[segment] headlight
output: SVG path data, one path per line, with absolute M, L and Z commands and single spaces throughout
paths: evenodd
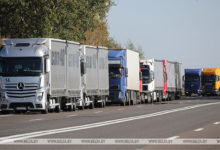
M 41 101 L 43 97 L 43 92 L 38 92 L 37 95 L 37 100 Z
M 1 93 L 1 100 L 3 101 L 7 100 L 6 99 L 5 93 Z
M 122 98 L 122 94 L 123 93 L 119 92 L 119 98 Z

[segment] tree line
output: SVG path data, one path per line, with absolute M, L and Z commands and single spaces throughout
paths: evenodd
M 84 44 L 93 45 L 98 45 L 105 46 L 111 49 L 132 48 L 128 46 L 134 46 L 135 50 L 142 52 L 142 49 L 136 48 L 131 41 L 124 47 L 119 43 L 109 36 L 108 28 L 107 23 L 106 16 L 112 6 L 116 5 L 113 0 L 47 0 L 0 0 L 0 38 L 38 38 L 42 37 L 49 38 L 56 38 L 74 41 L 77 41 Z

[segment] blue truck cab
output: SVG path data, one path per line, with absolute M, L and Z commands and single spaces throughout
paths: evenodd
M 187 96 L 191 96 L 192 94 L 196 94 L 201 95 L 201 79 L 202 69 L 185 69 L 185 95 Z
M 126 50 L 109 50 L 108 56 L 109 64 L 109 95 L 110 95 L 109 99 L 110 99 L 112 103 L 117 103 L 121 104 L 125 101 L 126 97 L 126 88 L 127 82 L 126 75 L 127 77 L 126 59 Z

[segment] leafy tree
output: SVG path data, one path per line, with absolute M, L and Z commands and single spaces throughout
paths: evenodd
M 106 17 L 106 14 L 111 6 L 114 4 L 111 0 L 49 0 L 51 1 L 43 0 L 1 0 L 0 5 L 0 19 L 1 21 L 0 36 L 9 36 L 13 38 L 19 38 L 42 37 L 50 37 L 78 41 L 85 39 L 85 32 L 94 27 L 95 21 L 95 16 L 102 20 Z
M 0 0 L 0 40 L 2 37 L 19 38 L 31 38 L 46 37 L 64 39 L 69 40 L 76 41 L 80 42 L 84 44 L 105 46 L 111 49 L 119 49 L 123 47 L 110 36 L 108 30 L 107 25 L 106 16 L 111 6 L 115 5 L 114 4 L 113 0 L 48 0 Z M 137 49 L 134 47 L 135 51 Z

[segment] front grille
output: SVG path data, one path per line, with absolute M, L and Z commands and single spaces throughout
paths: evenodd
M 119 90 L 119 85 L 113 85 L 108 88 L 111 90 Z
M 7 96 L 11 98 L 24 98 L 35 97 L 36 93 L 36 91 L 38 88 L 38 84 L 36 83 L 22 83 L 24 84 L 24 88 L 23 89 L 19 89 L 18 86 L 18 84 L 14 83 L 8 83 L 10 84 L 6 84 L 5 87 Z
M 43 108 L 42 105 L 43 104 L 36 104 L 36 108 Z
M 6 109 L 7 107 L 7 105 L 6 104 L 2 104 L 1 107 L 1 109 Z
M 214 86 L 212 85 L 205 85 L 204 88 L 207 89 L 211 89 L 209 90 L 214 89 Z
M 148 91 L 148 86 L 146 85 L 143 86 L 143 91 Z
M 24 83 L 24 87 L 23 90 L 34 90 L 38 89 L 38 84 L 36 83 Z M 5 85 L 5 89 L 8 90 L 18 90 L 18 83 L 9 83 Z
M 33 104 L 31 103 L 11 103 L 9 107 L 9 108 L 14 109 L 17 107 L 27 107 L 34 108 Z

